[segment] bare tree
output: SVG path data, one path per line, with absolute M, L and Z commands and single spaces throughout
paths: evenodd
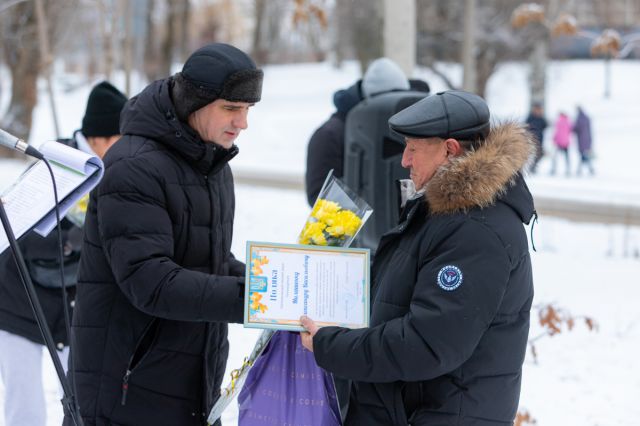
M 476 4 L 475 0 L 465 0 L 464 27 L 462 52 L 463 74 L 463 89 L 471 92 L 475 92 L 475 87 L 476 79 L 475 75 L 476 67 L 474 50 L 475 44 L 475 29 L 476 25 L 475 12 Z
M 255 25 L 252 37 L 252 58 L 259 64 L 263 64 L 267 63 L 268 57 L 268 49 L 265 43 L 263 42 L 264 38 L 263 36 L 266 29 L 267 9 L 268 5 L 267 0 L 254 0 L 254 11 Z
M 192 32 L 191 36 L 198 45 L 219 41 L 223 18 L 218 5 L 207 3 L 199 6 L 197 12 L 193 14 Z
M 191 5 L 190 1 L 179 2 L 178 10 L 176 12 L 178 23 L 177 25 L 179 29 L 179 35 L 176 46 L 176 55 L 180 60 L 182 62 L 186 61 L 190 53 L 189 29 L 191 18 Z
M 366 69 L 370 62 L 379 57 L 383 56 L 383 5 L 381 0 L 336 0 L 337 28 L 337 49 L 339 57 L 354 55 L 359 61 L 362 73 Z
M 559 5 L 557 0 L 546 0 L 545 2 L 539 3 L 528 3 L 518 6 L 512 13 L 512 19 L 511 21 L 513 28 L 527 30 L 526 38 L 532 41 L 532 47 L 530 53 L 527 58 L 530 64 L 529 81 L 531 102 L 540 103 L 544 105 L 545 101 L 546 81 L 546 70 L 550 55 L 551 34 L 557 31 L 566 32 L 567 30 L 559 30 L 563 27 L 560 25 L 554 30 L 554 23 L 560 16 L 558 10 Z M 568 22 L 567 25 L 572 26 Z
M 485 2 L 477 8 L 477 19 L 480 24 L 477 35 L 478 39 L 476 53 L 476 76 L 475 89 L 480 95 L 485 96 L 487 82 L 500 64 L 507 60 L 522 56 L 524 51 L 531 49 L 531 43 L 521 38 L 516 36 L 510 25 L 511 13 L 519 2 L 511 0 L 494 0 Z
M 28 139 L 32 122 L 32 112 L 37 102 L 37 85 L 39 54 L 37 35 L 35 9 L 33 4 L 25 2 L 16 5 L 2 15 L 2 38 L 5 42 L 4 59 L 9 69 L 12 82 L 10 103 L 8 109 L 1 122 L 2 128 L 22 139 Z M 16 49 L 7 49 L 6 45 L 13 45 Z M 8 151 L 1 151 L 7 157 Z
M 177 29 L 178 17 L 177 12 L 181 2 L 181 0 L 167 0 L 167 8 L 164 23 L 164 33 L 163 35 L 159 53 L 159 60 L 160 64 L 159 71 L 161 76 L 167 76 L 171 74 L 171 66 L 173 62 L 174 52 L 179 32 Z
M 532 41 L 523 34 L 513 30 L 510 25 L 511 13 L 520 2 L 516 0 L 485 0 L 476 4 L 474 59 L 476 63 L 474 87 L 477 94 L 484 96 L 488 80 L 500 64 L 507 60 L 525 57 L 532 48 Z M 464 0 L 418 0 L 418 32 L 418 62 L 435 70 L 435 61 L 460 61 L 463 38 Z M 456 85 L 443 75 L 452 89 Z
M 189 1 L 177 0 L 149 0 L 149 6 L 146 10 L 145 22 L 146 30 L 144 48 L 144 60 L 143 69 L 148 79 L 151 81 L 171 75 L 173 60 L 185 60 L 189 53 L 189 30 L 191 23 L 191 9 Z
M 154 12 L 159 1 L 160 0 L 149 0 L 149 4 L 147 9 L 145 18 L 146 26 L 146 32 L 145 37 L 146 41 L 144 45 L 144 51 L 143 55 L 144 57 L 143 70 L 148 80 L 153 81 L 160 78 L 161 74 L 159 69 L 158 58 L 158 51 L 155 34 L 156 34 L 156 30 L 154 22 Z
M 328 26 L 327 14 L 321 2 L 312 0 L 296 0 L 292 20 L 294 29 L 301 36 L 304 43 L 308 46 L 308 50 L 311 55 L 311 60 L 316 61 L 324 61 L 327 49 L 324 43 L 325 36 Z
M 102 65 L 105 76 L 107 80 L 111 80 L 111 75 L 114 65 L 114 51 L 112 31 L 115 26 L 115 12 L 113 9 L 113 2 L 108 0 L 98 0 L 97 4 L 98 8 L 98 15 L 103 61 Z
M 289 19 L 288 12 L 292 4 L 292 0 L 254 0 L 253 5 L 255 24 L 252 35 L 252 43 L 251 50 L 253 59 L 260 64 L 266 64 L 283 58 L 284 42 L 282 38 L 285 20 Z
M 40 74 L 40 54 L 35 6 L 33 1 L 12 2 L 0 12 L 0 34 L 5 48 L 3 49 L 4 61 L 8 68 L 12 79 L 10 103 L 7 111 L 0 121 L 0 127 L 23 139 L 28 140 L 32 123 L 33 110 L 38 101 L 37 80 Z M 64 30 L 73 10 L 76 6 L 75 2 L 56 2 L 52 0 L 43 0 L 44 11 L 47 18 L 48 28 L 47 35 L 54 52 L 56 47 L 56 41 Z M 4 151 L 3 156 L 11 155 Z
M 124 20 L 124 30 L 122 40 L 122 45 L 123 57 L 122 63 L 125 76 L 125 95 L 130 96 L 131 92 L 131 75 L 133 68 L 133 45 L 134 43 L 132 33 L 133 9 L 131 0 L 119 0 L 119 16 Z

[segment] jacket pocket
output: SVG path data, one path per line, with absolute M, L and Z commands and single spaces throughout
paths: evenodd
M 134 348 L 122 381 L 122 388 L 121 405 L 125 405 L 128 391 L 130 378 L 136 368 L 147 356 L 151 351 L 151 349 L 158 335 L 158 331 L 160 323 L 158 318 L 154 318 L 145 328 Z

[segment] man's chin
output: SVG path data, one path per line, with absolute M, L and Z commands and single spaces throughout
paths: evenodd
M 218 142 L 214 141 L 213 143 L 218 146 L 223 148 L 227 150 L 233 147 L 235 140 L 235 139 L 231 141 Z
M 426 184 L 426 182 L 416 179 L 412 179 L 412 181 L 416 190 L 417 191 L 418 191 L 423 188 Z

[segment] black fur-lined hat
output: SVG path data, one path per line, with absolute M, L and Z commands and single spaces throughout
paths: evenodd
M 452 138 L 471 141 L 486 138 L 490 129 L 490 113 L 486 102 L 479 96 L 468 92 L 457 90 L 444 91 L 428 97 L 397 113 L 388 120 L 391 130 L 403 136 L 413 138 L 427 138 L 431 137 Z
M 190 114 L 218 99 L 224 99 L 228 101 L 254 103 L 258 102 L 261 97 L 263 74 L 262 70 L 258 69 L 252 59 L 242 51 L 230 45 L 221 43 L 214 43 L 202 47 L 194 52 L 187 60 L 184 65 L 182 71 L 173 76 L 172 97 L 178 118 L 186 122 Z

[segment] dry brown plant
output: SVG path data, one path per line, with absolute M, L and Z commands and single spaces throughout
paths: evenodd
M 591 46 L 591 52 L 592 56 L 600 56 L 600 55 L 613 57 L 617 57 L 622 44 L 622 39 L 619 33 L 612 29 L 605 29 L 593 42 Z
M 307 23 L 312 19 L 316 19 L 321 27 L 321 28 L 326 29 L 328 28 L 328 20 L 327 15 L 324 9 L 318 5 L 306 0 L 295 0 L 295 9 L 292 16 L 293 25 L 297 27 L 301 24 Z
M 539 5 L 535 3 L 528 3 L 520 5 L 516 8 L 512 14 L 511 24 L 513 28 L 519 29 L 533 23 L 544 23 L 545 18 L 544 9 Z
M 577 34 L 578 28 L 576 20 L 573 16 L 566 13 L 561 13 L 553 24 L 551 31 L 553 36 L 571 36 Z
M 535 342 L 544 337 L 551 337 L 566 331 L 573 331 L 577 322 L 583 322 L 589 331 L 597 331 L 598 327 L 597 323 L 591 317 L 585 316 L 574 316 L 568 311 L 558 307 L 553 304 L 537 305 L 539 323 L 543 329 L 542 333 L 534 337 L 529 339 L 528 343 L 530 348 L 530 352 L 536 365 L 538 358 L 538 353 L 536 349 Z
M 532 417 L 528 411 L 524 411 L 524 412 L 519 411 L 516 416 L 516 417 L 514 421 L 514 426 L 521 426 L 529 424 L 537 424 L 536 420 Z

